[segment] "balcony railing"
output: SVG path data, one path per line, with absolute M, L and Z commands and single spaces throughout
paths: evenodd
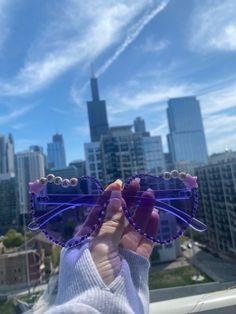
M 155 302 L 150 304 L 150 314 L 186 314 L 190 313 L 219 314 L 236 314 L 236 286 L 235 288 L 226 290 L 208 293 L 192 296 L 163 301 Z

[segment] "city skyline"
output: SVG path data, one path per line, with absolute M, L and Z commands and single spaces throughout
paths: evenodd
M 14 2 L 10 0 L 1 2 L 2 17 L 1 22 L 2 35 L 0 43 L 1 70 L 0 75 L 0 131 L 5 134 L 12 133 L 16 144 L 16 152 L 22 151 L 34 144 L 44 147 L 44 151 L 53 134 L 57 132 L 63 134 L 68 155 L 68 161 L 84 157 L 83 144 L 89 140 L 89 130 L 86 103 L 90 98 L 89 82 L 90 74 L 90 63 L 94 64 L 95 73 L 99 78 L 101 98 L 106 100 L 108 107 L 108 120 L 110 126 L 129 124 L 136 117 L 141 116 L 146 122 L 146 126 L 152 135 L 162 135 L 164 151 L 168 151 L 165 137 L 168 132 L 165 111 L 169 98 L 192 95 L 196 95 L 200 101 L 209 153 L 223 151 L 227 146 L 235 151 L 234 135 L 236 131 L 236 96 L 235 89 L 236 79 L 234 71 L 236 46 L 234 38 L 236 23 L 233 15 L 236 5 L 234 0 L 214 1 L 214 11 L 210 0 L 203 3 L 184 0 L 180 8 L 176 0 L 145 1 L 139 0 L 130 6 L 128 1 L 104 1 L 84 3 L 51 1 L 47 6 L 40 2 L 29 4 L 20 1 Z
M 79 266 L 78 251 L 83 243 L 108 244 L 114 235 L 114 252 L 123 257 L 120 263 L 126 262 L 127 279 L 137 291 L 144 288 L 151 298 L 139 298 L 149 313 L 164 313 L 169 306 L 171 312 L 193 310 L 206 312 L 227 311 L 236 305 L 235 273 L 236 251 L 236 39 L 236 0 L 109 0 L 78 1 L 74 0 L 27 1 L 19 0 L 0 0 L 0 225 L 0 312 L 38 311 L 44 313 L 56 304 L 63 304 L 77 292 L 92 301 L 90 308 L 102 308 L 97 300 L 74 288 L 85 269 Z M 149 262 L 140 286 L 133 274 L 135 269 L 132 253 Z M 87 283 L 98 276 L 99 260 L 93 260 L 98 271 L 87 262 Z M 122 204 L 110 202 L 119 185 Z M 132 303 L 128 293 L 128 306 L 136 311 L 140 306 Z M 100 280 L 117 280 L 101 273 Z M 104 311 L 113 308 L 112 299 L 104 307 Z M 109 237 L 95 237 L 106 232 L 109 226 Z M 70 247 L 71 259 L 62 252 Z M 90 245 L 92 256 L 96 253 L 96 246 Z

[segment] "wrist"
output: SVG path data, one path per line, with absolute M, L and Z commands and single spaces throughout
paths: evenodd
M 102 279 L 106 285 L 109 285 L 116 277 L 119 273 L 121 269 L 121 258 L 119 254 L 118 250 L 111 250 L 108 245 L 104 243 L 101 243 L 97 244 L 91 244 L 90 248 L 89 249 L 94 262 L 99 273 Z

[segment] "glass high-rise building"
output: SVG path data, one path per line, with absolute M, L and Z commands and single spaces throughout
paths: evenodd
M 181 161 L 188 161 L 197 164 L 203 164 L 207 163 L 208 159 L 206 142 L 204 133 L 204 129 L 201 114 L 199 101 L 193 96 L 188 97 L 183 97 L 170 99 L 168 102 L 167 114 L 169 127 L 169 133 L 167 137 L 169 149 L 173 162 L 177 163 Z
M 4 179 L 0 179 L 0 218 L 0 234 L 4 234 L 8 229 L 18 227 L 18 199 L 17 190 L 16 177 L 9 177 Z
M 64 144 L 63 136 L 60 134 L 56 134 L 54 135 L 53 136 L 53 141 L 47 145 L 47 156 L 48 168 L 53 170 L 54 169 L 58 169 L 65 168 L 66 166 L 66 158 Z
M 230 152 L 232 153 L 224 152 L 226 153 L 216 154 L 209 158 L 210 162 L 208 165 L 196 168 L 196 174 L 198 178 L 199 186 L 199 211 L 201 218 L 207 225 L 207 231 L 203 235 L 203 241 L 212 252 L 222 255 L 228 255 L 236 259 L 236 186 L 235 182 L 236 174 L 236 152 Z
M 14 143 L 13 138 L 11 134 L 9 134 L 8 137 L 4 136 L 5 135 L 0 135 L 0 180 L 3 179 L 5 179 L 9 177 L 14 177 L 15 173 L 14 160 Z
M 19 191 L 20 214 L 29 213 L 29 192 L 28 183 L 37 179 L 45 175 L 45 171 L 44 156 L 41 152 L 27 151 L 26 152 L 18 153 L 16 155 L 17 178 L 18 187 Z
M 88 115 L 89 121 L 90 132 L 91 142 L 95 142 L 100 140 L 101 135 L 107 134 L 108 132 L 108 124 L 106 108 L 106 103 L 104 100 L 100 100 L 99 96 L 99 92 L 97 79 L 93 75 L 90 81 L 92 97 L 92 101 L 88 101 L 87 104 Z

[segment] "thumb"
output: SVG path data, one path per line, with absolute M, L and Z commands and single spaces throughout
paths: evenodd
M 114 241 L 118 243 L 121 237 L 124 227 L 124 218 L 123 211 L 121 205 L 121 191 L 113 190 L 111 194 L 110 200 L 108 205 L 106 214 L 103 225 L 101 227 L 100 231 L 98 235 L 104 236 L 104 238 L 111 239 L 109 240 Z
M 121 188 L 122 182 L 119 180 L 121 184 L 117 184 L 118 179 L 117 181 L 108 186 L 107 190 L 112 190 L 104 221 L 100 229 L 95 237 L 91 242 L 90 246 L 90 250 L 92 257 L 101 276 L 104 282 L 108 284 L 112 282 L 119 271 L 121 266 L 121 261 L 118 250 L 118 246 L 122 235 L 124 230 L 124 221 L 125 221 L 121 204 Z
M 104 221 L 101 227 L 94 240 L 99 242 L 104 241 L 107 243 L 112 244 L 113 248 L 119 243 L 121 237 L 124 230 L 124 216 L 123 211 L 121 205 L 122 196 L 121 195 L 121 188 L 122 182 L 117 180 L 115 183 L 119 185 L 119 189 L 112 189 L 112 186 L 114 183 L 110 185 L 108 189 L 112 190 Z

